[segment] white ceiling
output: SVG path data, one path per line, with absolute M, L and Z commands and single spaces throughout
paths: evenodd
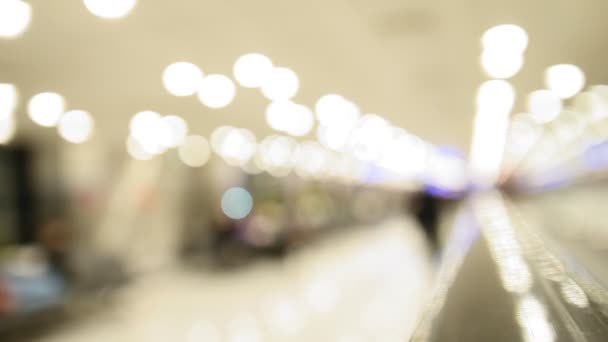
M 276 64 L 293 68 L 301 78 L 301 90 L 295 100 L 311 106 L 320 95 L 339 92 L 357 103 L 364 111 L 381 114 L 394 123 L 436 144 L 457 146 L 466 151 L 471 132 L 474 93 L 484 78 L 478 65 L 479 39 L 484 30 L 496 24 L 517 23 L 529 31 L 530 43 L 523 72 L 513 79 L 519 94 L 541 87 L 543 68 L 556 63 L 579 64 L 587 73 L 591 83 L 608 83 L 608 69 L 603 67 L 608 55 L 608 43 L 603 35 L 608 29 L 608 2 L 604 0 L 516 0 L 508 1 L 486 0 L 375 0 L 256 0 L 182 0 L 160 1 L 142 0 L 128 17 L 118 20 L 103 20 L 90 14 L 79 0 L 31 0 L 35 15 L 29 29 L 20 39 L 0 41 L 0 82 L 16 83 L 22 95 L 21 117 L 25 117 L 22 104 L 29 96 L 42 91 L 56 91 L 66 96 L 70 108 L 90 110 L 98 122 L 97 139 L 114 138 L 125 141 L 128 119 L 139 110 L 152 110 L 183 115 L 196 133 L 208 135 L 217 125 L 228 124 L 250 128 L 259 136 L 269 133 L 263 114 L 267 101 L 255 90 L 240 88 L 234 104 L 222 110 L 205 109 L 195 98 L 174 98 L 164 91 L 160 77 L 165 66 L 172 62 L 184 60 L 196 63 L 207 73 L 231 73 L 231 65 L 239 55 L 249 52 L 261 52 L 271 57 Z M 48 129 L 38 128 L 23 119 L 26 134 L 52 137 Z

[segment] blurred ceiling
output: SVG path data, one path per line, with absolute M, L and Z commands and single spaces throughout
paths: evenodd
M 21 118 L 26 134 L 50 137 L 48 131 L 25 120 L 24 103 L 31 95 L 43 91 L 57 91 L 67 98 L 69 108 L 89 110 L 97 120 L 97 139 L 115 139 L 122 143 L 127 134 L 128 121 L 136 111 L 147 110 L 184 115 L 190 124 L 192 132 L 207 135 L 217 126 L 227 124 L 250 128 L 260 137 L 271 132 L 264 121 L 264 110 L 268 101 L 256 90 L 239 88 L 236 101 L 225 109 L 213 110 L 203 107 L 195 97 L 179 98 L 170 96 L 161 85 L 161 72 L 170 63 L 183 60 L 198 64 L 205 73 L 230 73 L 236 57 L 249 52 L 261 52 L 272 58 L 275 64 L 290 67 L 300 75 L 301 89 L 294 101 L 312 106 L 322 94 L 338 93 L 356 102 L 364 112 L 381 114 L 392 122 L 435 144 L 456 146 L 466 151 L 470 139 L 476 88 L 485 78 L 479 66 L 480 36 L 488 27 L 504 23 L 518 24 L 527 30 L 530 38 L 524 70 L 512 80 L 520 96 L 542 86 L 543 69 L 555 63 L 572 63 L 583 67 L 591 84 L 608 83 L 608 69 L 603 67 L 608 55 L 608 46 L 602 34 L 608 31 L 608 2 L 601 0 L 539 0 L 535 1 L 459 0 L 424 1 L 420 0 L 319 0 L 297 1 L 261 0 L 255 1 L 207 0 L 140 1 L 130 16 L 117 20 L 103 20 L 89 13 L 80 0 L 30 0 L 33 10 L 32 26 L 17 40 L 0 40 L 0 82 L 15 83 L 21 92 Z

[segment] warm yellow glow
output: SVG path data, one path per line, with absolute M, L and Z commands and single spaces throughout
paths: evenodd
M 253 88 L 261 87 L 263 81 L 273 69 L 273 63 L 267 56 L 257 53 L 251 53 L 241 56 L 235 63 L 233 69 L 233 73 L 236 80 L 242 87 Z
M 502 79 L 511 78 L 520 71 L 523 66 L 524 60 L 522 53 L 507 53 L 497 50 L 486 50 L 482 53 L 481 60 L 481 64 L 485 72 L 489 77 Z
M 74 110 L 64 113 L 58 124 L 58 131 L 61 137 L 63 137 L 66 141 L 77 144 L 87 141 L 93 133 L 94 123 L 92 116 L 87 112 L 80 110 Z
M 65 110 L 65 101 L 63 97 L 57 93 L 45 92 L 46 93 L 41 93 L 34 96 L 29 100 L 27 107 L 29 117 L 37 124 L 46 127 L 56 126 Z
M 0 119 L 6 119 L 12 117 L 18 101 L 18 93 L 17 89 L 14 85 L 10 84 L 0 83 Z
M 203 74 L 199 67 L 189 62 L 176 62 L 166 67 L 163 73 L 162 78 L 163 84 L 166 90 L 171 94 L 175 96 L 190 96 L 196 93 L 203 78 Z
M 569 64 L 560 64 L 548 68 L 545 73 L 545 83 L 548 89 L 552 90 L 555 93 L 562 99 L 566 99 L 574 96 L 582 90 L 585 84 L 585 76 L 582 70 L 577 66 Z
M 218 74 L 213 74 L 205 77 L 203 79 L 199 86 L 198 93 L 198 98 L 203 105 L 212 108 L 222 108 L 227 106 L 232 102 L 236 95 L 236 87 L 232 81 L 226 76 Z
M 188 126 L 185 120 L 179 116 L 173 115 L 162 117 L 163 124 L 167 127 L 170 132 L 170 139 L 166 142 L 164 142 L 166 147 L 171 148 L 176 147 L 183 143 L 187 135 L 188 131 Z
M 15 38 L 22 34 L 28 27 L 31 21 L 31 6 L 26 2 L 19 0 L 0 0 L 0 38 Z
M 14 118 L 9 116 L 10 117 L 2 118 L 0 120 L 0 145 L 8 144 L 14 137 L 16 132 L 16 123 Z
M 135 6 L 137 2 L 136 0 L 84 0 L 84 4 L 87 9 L 93 14 L 99 17 L 109 19 L 120 18 L 125 16 L 132 11 Z
M 183 163 L 191 167 L 200 167 L 206 164 L 209 159 L 211 154 L 211 150 L 208 141 L 204 137 L 196 135 L 191 135 L 186 138 L 182 145 L 179 146 L 178 151 L 179 156 Z
M 559 115 L 562 110 L 562 102 L 559 96 L 555 93 L 549 90 L 537 90 L 529 94 L 527 101 L 528 110 L 531 117 L 538 123 L 547 123 L 553 121 Z
M 269 99 L 274 101 L 283 100 L 288 100 L 295 96 L 300 87 L 298 75 L 291 69 L 283 67 L 274 67 L 263 80 L 261 89 L 264 96 Z
M 522 54 L 528 46 L 528 36 L 525 30 L 519 26 L 511 24 L 504 24 L 502 25 L 495 26 L 487 30 L 482 37 L 482 45 L 485 50 L 500 51 L 511 54 Z

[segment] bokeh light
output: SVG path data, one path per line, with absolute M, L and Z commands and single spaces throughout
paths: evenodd
M 94 128 L 94 122 L 92 117 L 88 112 L 80 110 L 73 110 L 65 113 L 61 118 L 58 124 L 58 131 L 61 137 L 63 137 L 66 141 L 77 144 L 85 142 L 92 136 Z
M 297 175 L 303 178 L 322 176 L 325 173 L 329 163 L 330 155 L 320 144 L 314 141 L 306 141 L 300 144 L 299 144 L 295 153 L 295 171 Z
M 340 152 L 345 151 L 347 146 L 347 142 L 349 141 L 352 128 L 345 127 L 341 126 L 331 126 L 319 125 L 317 131 L 317 137 L 320 143 L 325 147 L 332 150 Z
M 355 157 L 363 161 L 369 162 L 378 160 L 384 150 L 390 142 L 392 135 L 392 129 L 389 123 L 384 119 L 378 115 L 374 114 L 366 114 L 360 118 L 358 125 L 351 134 L 348 144 Z
M 231 79 L 223 75 L 217 74 L 214 74 L 204 77 L 200 84 L 198 91 L 198 98 L 203 105 L 212 108 L 222 108 L 228 106 L 234 99 L 236 95 L 236 87 Z
M 242 188 L 238 187 L 234 187 L 229 189 L 223 194 L 221 202 L 221 207 L 223 212 L 227 217 L 238 220 L 247 217 L 251 211 L 253 207 L 253 199 L 250 193 L 246 190 Z
M 166 67 L 162 75 L 163 84 L 166 90 L 172 95 L 181 97 L 190 96 L 196 93 L 203 78 L 203 74 L 199 67 L 189 62 L 176 62 Z
M 166 147 L 172 148 L 181 145 L 184 141 L 187 135 L 188 131 L 188 126 L 185 120 L 179 116 L 173 115 L 169 115 L 162 118 L 163 124 L 168 127 L 168 128 L 171 133 L 170 138 Z
M 280 177 L 288 175 L 293 166 L 294 159 L 294 155 L 297 145 L 296 141 L 293 138 L 279 135 L 271 135 L 262 140 L 259 146 L 256 161 L 259 167 L 267 171 L 273 176 Z
M 139 142 L 139 141 L 132 136 L 128 136 L 126 143 L 126 148 L 129 155 L 133 158 L 137 160 L 149 160 L 153 158 L 154 154 L 147 152 Z
M 560 65 L 555 65 L 548 68 L 545 73 L 545 85 L 562 99 L 566 99 L 574 96 L 582 90 L 585 84 L 585 76 L 582 70 L 577 66 L 569 64 L 558 64 Z
M 503 80 L 491 80 L 483 83 L 480 87 L 477 94 L 477 106 L 478 110 L 491 112 L 506 113 L 510 112 L 515 102 L 515 91 L 513 87 L 510 83 Z
M 501 51 L 510 54 L 522 54 L 528 45 L 528 36 L 525 30 L 519 26 L 511 24 L 504 24 L 502 25 L 495 26 L 487 30 L 482 37 L 482 45 L 484 50 Z
M 12 116 L 17 105 L 18 99 L 18 93 L 17 89 L 14 85 L 5 83 L 0 83 L 0 119 L 4 119 L 8 118 Z
M 293 70 L 283 67 L 276 67 L 269 71 L 267 76 L 263 80 L 261 89 L 264 96 L 269 99 L 274 101 L 283 100 L 289 100 L 297 94 L 300 86 L 299 78 Z
M 352 102 L 339 95 L 333 94 L 329 94 L 321 97 L 315 104 L 315 109 L 316 115 L 320 123 L 325 126 L 332 127 L 339 126 L 345 128 L 354 127 L 360 115 L 360 109 Z
M 65 100 L 61 95 L 51 92 L 45 92 L 33 96 L 29 101 L 27 107 L 28 114 L 32 121 L 39 125 L 46 127 L 56 126 L 65 110 Z
M 253 88 L 261 87 L 264 79 L 269 75 L 273 68 L 273 64 L 270 58 L 264 55 L 257 53 L 249 53 L 238 58 L 233 67 L 233 73 L 236 80 L 242 87 Z
M 183 163 L 191 167 L 200 167 L 206 164 L 210 157 L 211 153 L 211 149 L 208 142 L 206 138 L 198 135 L 192 135 L 187 137 L 183 143 L 179 146 L 178 151 L 179 156 Z
M 4 145 L 9 143 L 14 138 L 16 131 L 16 122 L 14 118 L 9 116 L 10 117 L 0 118 L 0 144 Z
M 512 54 L 497 50 L 486 50 L 482 53 L 481 60 L 481 64 L 485 72 L 489 77 L 503 79 L 512 77 L 520 71 L 523 66 L 524 60 L 523 55 L 519 53 Z
M 19 36 L 26 30 L 30 23 L 32 14 L 31 7 L 28 3 L 20 0 L 0 0 L 0 38 L 14 38 Z
M 173 136 L 171 129 L 162 119 L 161 115 L 152 111 L 143 111 L 135 114 L 130 122 L 130 135 L 135 138 L 143 149 L 145 151 L 150 154 L 159 154 L 163 152 L 171 145 Z
M 240 166 L 247 164 L 255 154 L 257 148 L 256 137 L 251 131 L 244 129 L 231 128 L 216 134 L 222 134 L 212 137 L 212 146 L 215 152 L 223 158 L 229 165 Z
M 557 94 L 549 90 L 537 90 L 530 93 L 527 100 L 527 105 L 530 116 L 538 123 L 547 123 L 553 121 L 559 115 L 562 110 L 562 101 Z
M 137 2 L 136 0 L 84 0 L 84 5 L 90 12 L 96 16 L 108 19 L 120 18 L 125 16 L 132 11 L 135 6 Z
M 274 101 L 269 104 L 266 110 L 266 120 L 269 126 L 273 129 L 287 133 L 294 136 L 303 136 L 309 134 L 312 129 L 313 129 L 315 121 L 312 112 L 308 107 L 288 101 Z

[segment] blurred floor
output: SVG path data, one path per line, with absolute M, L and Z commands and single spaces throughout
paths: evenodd
M 240 342 L 273 341 L 407 341 L 415 324 L 431 284 L 432 273 L 429 255 L 424 237 L 413 223 L 403 218 L 394 218 L 374 227 L 362 227 L 353 231 L 345 232 L 289 256 L 284 260 L 259 263 L 244 270 L 227 273 L 195 272 L 177 268 L 144 276 L 120 292 L 108 307 L 99 313 L 58 329 L 38 340 L 48 342 L 93 341 L 217 341 Z

